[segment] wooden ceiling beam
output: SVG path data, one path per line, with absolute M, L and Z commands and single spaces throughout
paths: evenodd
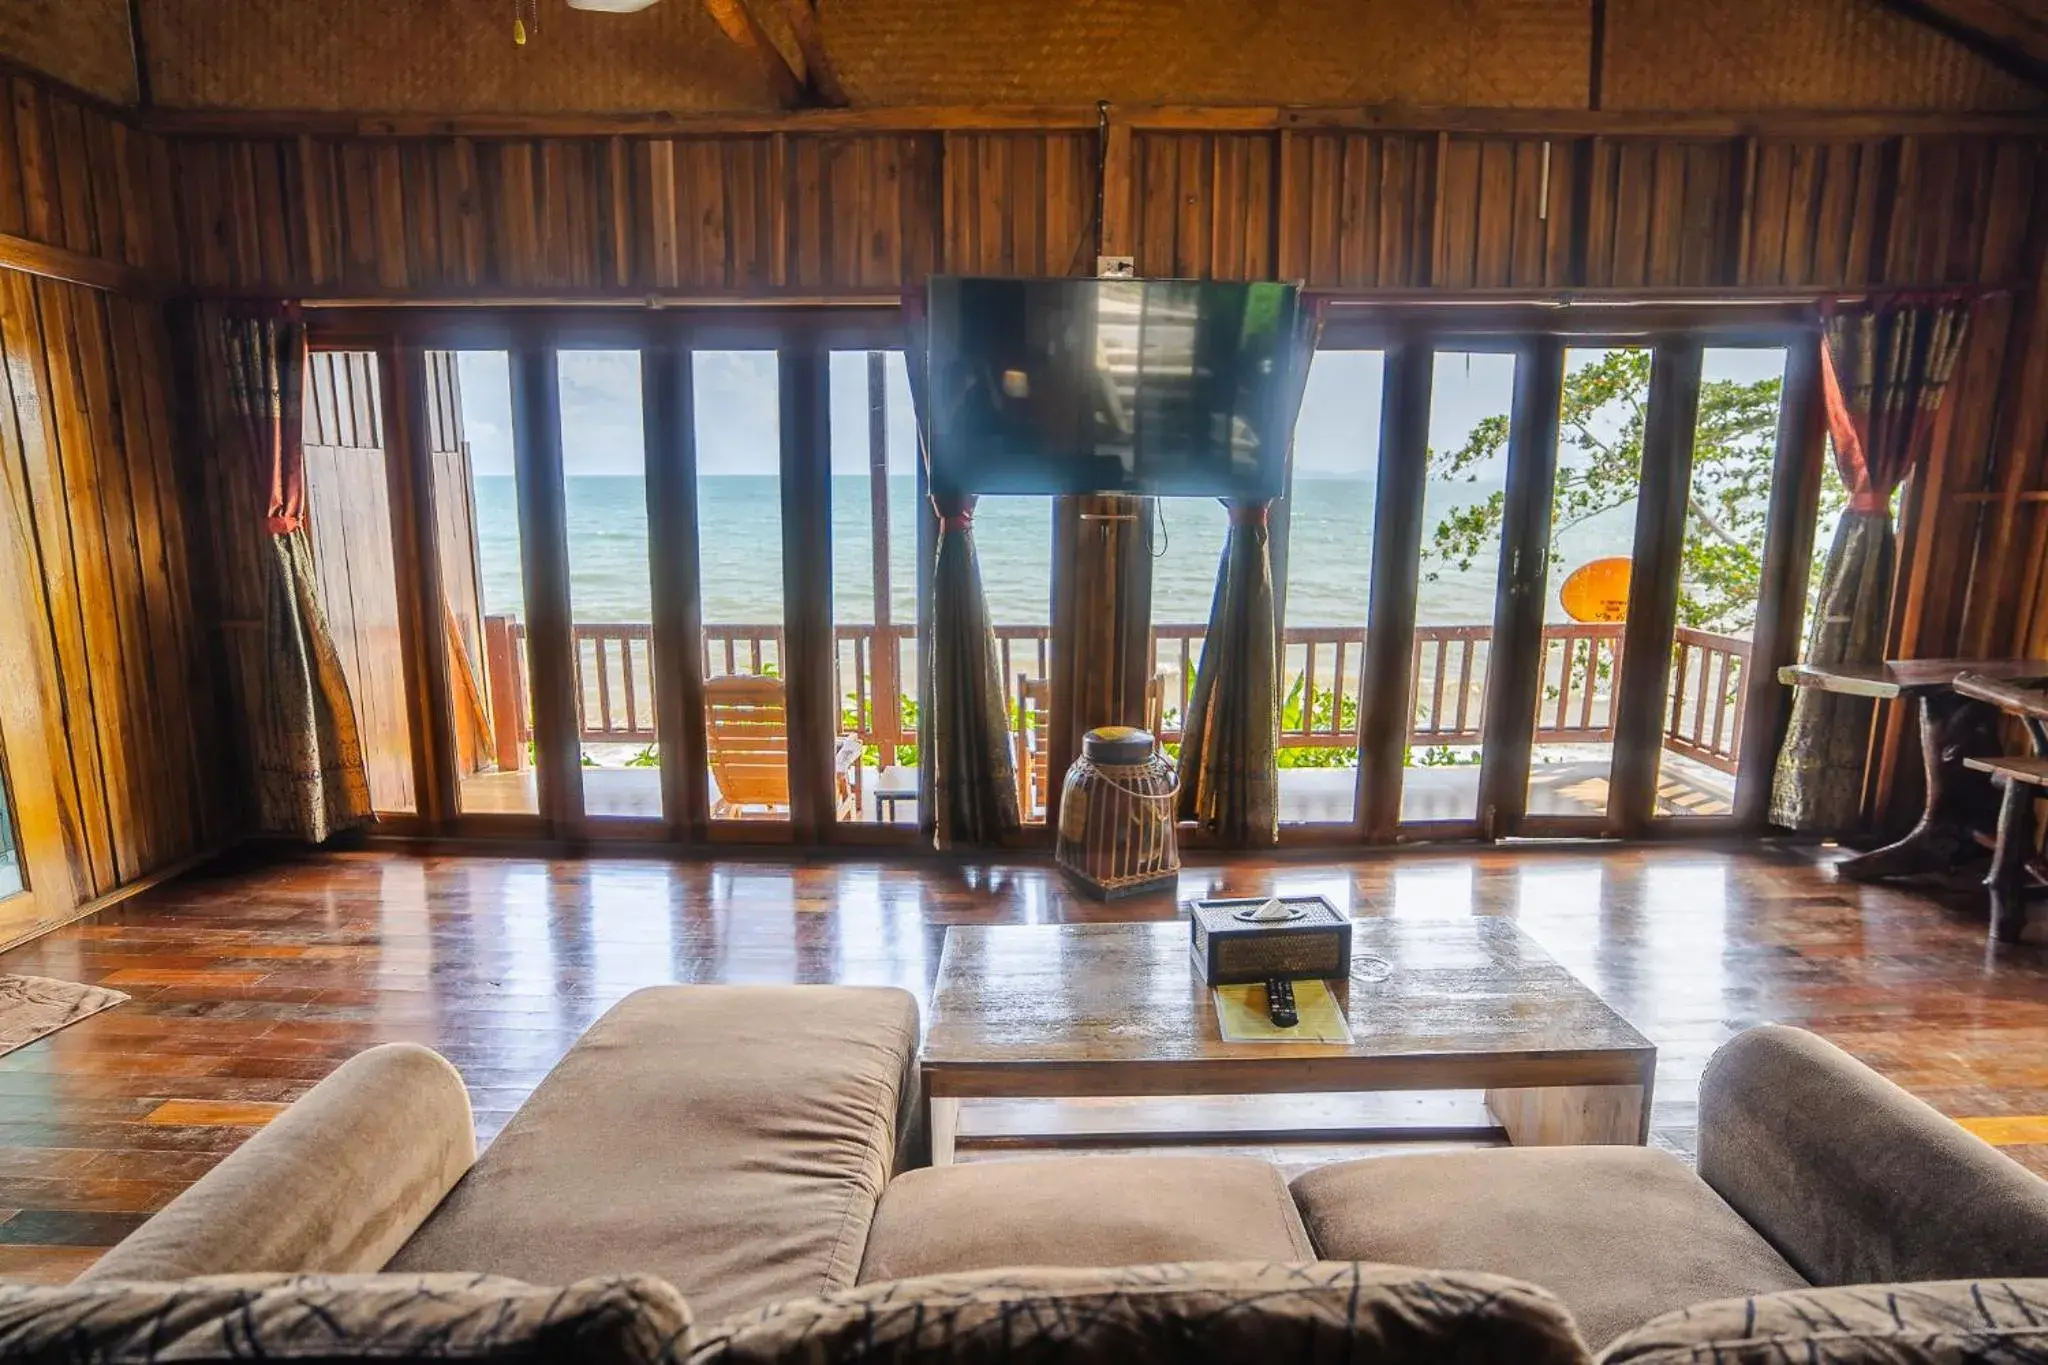
M 702 0 L 707 12 L 736 47 L 751 55 L 763 71 L 778 104 L 785 108 L 801 108 L 807 101 L 806 83 L 802 75 L 793 68 L 759 22 L 746 0 Z
M 823 40 L 815 0 L 781 0 L 782 10 L 789 24 L 806 67 L 807 86 L 814 104 L 824 107 L 846 107 L 850 102 L 831 61 Z
M 1958 42 L 2002 68 L 2037 85 L 2048 87 L 2048 16 L 2037 11 L 2028 0 L 1882 0 L 1887 7 L 1929 27 Z

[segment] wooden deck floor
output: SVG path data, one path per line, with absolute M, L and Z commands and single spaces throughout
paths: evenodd
M 1105 908 L 1077 899 L 1040 863 L 967 868 L 924 862 L 579 862 L 355 854 L 249 859 L 174 883 L 0 958 L 0 970 L 111 984 L 133 1001 L 0 1059 L 0 1274 L 60 1280 L 76 1272 L 351 1053 L 376 1042 L 410 1038 L 442 1049 L 469 1079 L 484 1135 L 492 1135 L 588 1022 L 636 986 L 667 981 L 826 981 L 895 983 L 927 996 L 945 925 L 1171 916 L 1175 899 L 1164 895 Z M 1737 1029 L 1766 1019 L 1802 1022 L 1838 1041 L 1950 1115 L 1967 1120 L 2031 1167 L 2047 1173 L 2048 947 L 1989 947 L 1976 901 L 1836 883 L 1820 854 L 1771 848 L 1665 847 L 1411 851 L 1345 862 L 1244 862 L 1188 870 L 1181 893 L 1319 890 L 1360 916 L 1509 915 L 1660 1045 L 1654 1140 L 1683 1154 L 1692 1147 L 1697 1077 L 1711 1050 Z

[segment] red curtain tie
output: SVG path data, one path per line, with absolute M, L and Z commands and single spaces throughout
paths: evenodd
M 1245 505 L 1233 504 L 1228 507 L 1229 522 L 1233 525 L 1263 527 L 1268 524 L 1270 504 L 1263 502 Z
M 940 528 L 942 532 L 971 532 L 973 524 L 973 509 L 965 509 L 957 512 L 940 514 Z

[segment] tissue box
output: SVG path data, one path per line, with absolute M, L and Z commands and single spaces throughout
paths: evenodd
M 1207 986 L 1258 983 L 1275 978 L 1300 979 L 1342 979 L 1350 974 L 1352 925 L 1325 897 L 1310 895 L 1196 900 L 1189 905 L 1193 955 Z M 1258 921 L 1247 917 L 1274 898 L 1295 915 L 1287 921 Z

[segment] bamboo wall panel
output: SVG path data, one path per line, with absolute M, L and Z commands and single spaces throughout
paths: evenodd
M 0 55 L 113 103 L 127 103 L 136 100 L 136 75 L 130 38 L 128 0 L 10 0 L 0 8 Z
M 941 143 L 939 249 L 944 269 L 957 273 L 1033 275 L 1091 274 L 1094 268 L 1094 204 L 1096 188 L 1096 137 L 1085 134 L 947 133 Z
M 416 808 L 389 489 L 375 355 L 367 352 L 324 352 L 309 357 L 304 393 L 308 527 L 313 545 L 320 598 L 354 703 L 373 806 L 375 810 L 401 812 Z
M 1644 110 L 1830 108 L 1852 109 L 2041 108 L 2043 93 L 1923 24 L 1875 0 L 1717 0 L 1704 4 L 1673 4 L 1666 0 L 1607 0 L 1602 102 L 1606 108 Z
M 1281 133 L 1280 138 L 1276 266 L 1281 278 L 1301 278 L 1318 287 L 1346 289 L 1393 288 L 1427 285 L 1433 262 L 1433 231 L 1438 138 L 1427 135 L 1385 135 L 1354 132 Z
M 39 566 L 30 594 L 41 637 L 28 643 L 49 659 L 62 701 L 50 735 L 76 887 L 82 899 L 97 896 L 222 842 L 230 833 L 233 806 L 218 773 L 208 622 L 195 606 L 193 567 L 166 388 L 168 344 L 154 307 L 70 285 L 0 271 L 0 351 L 4 351 L 4 389 L 0 389 L 0 483 L 35 536 Z

